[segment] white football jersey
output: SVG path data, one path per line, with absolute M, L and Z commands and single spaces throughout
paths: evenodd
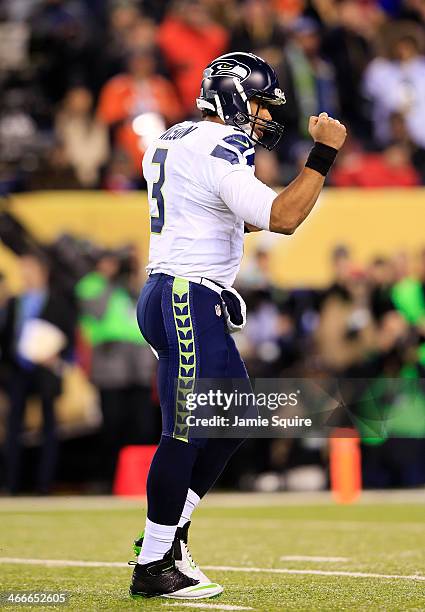
M 243 252 L 244 221 L 263 229 L 269 230 L 271 206 L 277 194 L 254 176 L 254 150 L 252 142 L 244 133 L 230 126 L 209 121 L 191 122 L 187 121 L 170 128 L 148 147 L 143 160 L 143 173 L 148 185 L 148 195 L 151 219 L 151 230 L 148 273 L 158 272 L 189 278 L 205 277 L 226 286 L 231 286 L 238 272 Z

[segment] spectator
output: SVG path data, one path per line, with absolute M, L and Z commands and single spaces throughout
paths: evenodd
M 365 116 L 365 102 L 362 95 L 360 86 L 364 71 L 372 57 L 372 51 L 368 36 L 371 20 L 365 17 L 365 10 L 370 14 L 371 9 L 354 0 L 344 0 L 337 5 L 339 21 L 332 29 L 324 34 L 322 42 L 322 49 L 323 55 L 334 68 L 342 119 L 348 123 L 354 133 L 367 140 L 369 124 Z
M 243 273 L 239 276 L 238 287 L 245 297 L 251 315 L 249 321 L 237 340 L 239 349 L 248 363 L 249 369 L 257 376 L 279 376 L 282 368 L 288 367 L 295 361 L 296 355 L 294 322 L 292 314 L 286 306 L 287 298 L 286 293 L 275 286 L 272 280 L 270 252 L 259 248 Z
M 43 0 L 15 0 L 12 4 L 6 0 L 0 0 L 0 10 L 2 15 L 6 15 L 8 20 L 13 21 L 25 21 L 29 19 L 32 15 L 35 9 L 40 5 Z
M 28 65 L 28 50 L 29 28 L 27 24 L 17 19 L 8 21 L 2 21 L 0 11 L 0 72 L 11 71 L 23 71 Z
M 392 300 L 391 293 L 395 279 L 394 270 L 391 261 L 383 257 L 377 257 L 372 262 L 368 271 L 368 276 L 371 290 L 370 297 L 371 310 L 375 320 L 378 322 L 389 312 L 394 311 L 395 307 Z
M 60 0 L 44 0 L 34 15 L 31 21 L 31 30 L 30 51 L 33 65 L 36 70 L 36 78 L 48 104 L 55 104 L 61 100 L 69 88 L 77 82 L 95 83 L 97 79 L 97 72 L 100 50 L 97 46 L 97 39 L 93 25 L 87 15 L 84 6 L 78 1 L 70 3 Z
M 106 170 L 103 184 L 103 188 L 112 192 L 123 192 L 135 190 L 137 189 L 140 183 L 139 179 L 135 174 L 134 164 L 132 161 L 124 151 L 118 151 L 114 153 Z
M 101 435 L 102 443 L 99 459 L 101 463 L 100 470 L 107 491 L 111 491 L 119 451 L 121 447 L 128 444 L 154 443 L 156 439 L 159 412 L 152 409 L 150 398 L 150 386 L 153 374 L 154 360 L 153 354 L 141 335 L 134 315 L 135 304 L 120 273 L 120 262 L 116 254 L 106 250 L 99 258 L 95 270 L 81 279 L 76 288 L 80 312 L 80 323 L 83 337 L 91 349 L 90 378 L 99 391 L 100 403 L 103 420 Z
M 332 183 L 337 187 L 411 187 L 420 185 L 421 179 L 410 160 L 409 149 L 403 144 L 393 144 L 385 149 L 382 154 L 376 153 L 366 153 L 361 150 L 345 152 L 338 161 L 331 175 Z
M 21 478 L 20 468 L 21 446 L 21 433 L 24 421 L 26 403 L 29 396 L 34 394 L 40 399 L 43 416 L 41 457 L 38 468 L 36 486 L 39 493 L 45 494 L 50 491 L 56 469 L 58 450 L 58 439 L 54 403 L 61 391 L 61 382 L 62 378 L 59 355 L 51 355 L 47 362 L 35 363 L 27 359 L 21 352 L 20 343 L 27 324 L 35 319 L 47 321 L 63 332 L 66 342 L 62 355 L 68 354 L 73 342 L 75 317 L 72 303 L 49 285 L 49 270 L 47 261 L 38 253 L 30 253 L 21 257 L 20 263 L 23 288 L 21 294 L 9 300 L 1 336 L 2 361 L 9 371 L 8 383 L 9 411 L 7 426 L 6 453 L 6 464 L 7 470 L 6 485 L 9 492 L 15 494 L 20 490 Z
M 58 142 L 38 160 L 36 167 L 30 175 L 28 182 L 28 186 L 29 190 L 77 190 L 83 188 L 78 178 L 75 170 L 72 166 L 67 156 L 66 152 L 62 143 Z
M 186 116 L 192 116 L 196 113 L 194 102 L 199 93 L 200 84 L 204 68 L 216 57 L 225 52 L 227 47 L 228 37 L 226 31 L 220 26 L 212 22 L 202 0 L 177 0 L 159 27 L 158 34 L 158 42 L 183 106 L 183 110 Z
M 145 17 L 139 16 L 132 25 L 131 29 L 126 39 L 126 43 L 129 50 L 148 47 L 152 48 L 155 46 L 156 40 L 157 29 L 153 21 Z
M 272 285 L 271 258 L 269 251 L 263 248 L 257 248 L 257 249 L 242 268 L 237 278 L 237 283 L 240 283 L 242 291 L 259 290 L 267 290 Z
M 109 146 L 107 130 L 100 122 L 93 117 L 92 112 L 93 100 L 90 91 L 81 87 L 77 87 L 68 92 L 63 102 L 62 107 L 56 118 L 56 137 L 62 143 L 64 154 L 73 168 L 80 183 L 85 188 L 94 188 L 99 185 L 100 173 L 101 168 L 107 161 L 109 153 Z
M 309 115 L 317 115 L 321 112 L 327 112 L 334 117 L 338 116 L 338 103 L 334 73 L 332 66 L 320 57 L 320 36 L 319 25 L 311 18 L 302 17 L 293 24 L 292 38 L 285 48 L 283 60 L 278 68 L 278 72 L 282 87 L 285 92 L 287 103 L 282 109 L 283 117 L 288 116 L 287 120 L 283 119 L 289 128 L 288 138 L 281 146 L 286 152 L 297 144 L 300 139 L 307 138 L 307 127 Z
M 240 9 L 240 3 L 236 0 L 203 0 L 203 2 L 213 20 L 217 23 L 230 30 L 235 23 L 237 22 Z
M 404 116 L 400 113 L 391 113 L 390 120 L 391 142 L 399 144 L 405 147 L 409 152 L 410 159 L 413 165 L 420 176 L 422 184 L 425 185 L 425 149 L 415 144 L 412 140 L 409 134 Z
M 6 91 L 22 91 L 28 108 L 18 104 L 6 109 L 7 95 L 0 111 L 1 152 L 0 187 L 3 193 L 31 188 L 92 188 L 101 184 L 109 189 L 131 189 L 145 186 L 140 175 L 140 162 L 151 135 L 184 118 L 192 118 L 202 70 L 211 59 L 233 47 L 257 53 L 275 65 L 288 103 L 272 111 L 273 118 L 285 124 L 285 137 L 272 159 L 271 171 L 262 163 L 261 174 L 281 184 L 290 182 L 305 159 L 305 118 L 323 110 L 342 118 L 362 147 L 369 151 L 402 144 L 425 185 L 425 133 L 421 124 L 423 92 L 423 10 L 416 0 L 383 5 L 346 0 L 313 0 L 309 3 L 280 0 L 227 0 L 120 1 L 108 6 L 100 0 L 19 0 L 12 6 L 1 0 L 4 38 L 0 77 Z M 76 100 L 65 92 L 88 89 L 95 98 L 102 92 L 96 114 L 111 130 L 111 146 L 106 165 L 112 172 L 99 183 L 100 160 L 91 165 L 77 153 L 85 139 L 89 153 L 98 150 L 101 161 L 100 130 L 92 129 L 83 137 L 82 117 L 77 121 L 81 129 L 73 128 L 66 119 L 72 114 L 72 126 L 77 124 L 75 113 L 67 107 Z M 386 20 L 383 39 L 388 50 L 372 61 L 377 29 Z M 24 152 L 10 161 L 4 161 L 4 150 L 16 151 L 24 140 Z M 381 165 L 403 156 L 400 149 L 385 153 Z M 59 135 L 51 151 L 45 152 L 51 141 L 53 127 Z M 371 135 L 370 104 L 375 111 L 375 133 Z M 126 179 L 116 167 L 133 165 Z M 65 120 L 54 122 L 56 106 Z M 415 184 L 413 175 L 400 183 Z
M 15 163 L 26 158 L 26 156 L 37 151 L 40 146 L 38 142 L 39 136 L 36 123 L 31 116 L 29 105 L 26 96 L 28 92 L 19 88 L 12 88 L 2 93 L 3 97 L 1 101 L 0 128 L 0 161 Z
M 280 23 L 288 27 L 302 15 L 305 8 L 305 3 L 301 0 L 273 0 L 273 6 L 276 12 L 276 16 Z
M 395 112 L 401 113 L 405 119 L 408 132 L 411 139 L 418 147 L 425 148 L 425 124 L 423 120 L 425 113 L 425 58 L 420 52 L 420 44 L 415 34 L 416 30 L 403 34 L 396 39 L 391 57 L 377 57 L 369 65 L 365 73 L 363 86 L 365 94 L 371 101 L 375 137 L 378 143 L 383 146 L 388 145 L 391 137 L 390 122 L 391 114 Z M 390 38 L 386 43 L 390 45 Z
M 368 302 L 368 296 L 366 279 L 361 271 L 352 270 L 345 282 L 345 292 L 328 291 L 326 299 L 322 302 L 319 324 L 316 331 L 316 339 L 318 351 L 323 364 L 331 375 L 352 376 L 354 371 L 365 364 L 367 357 L 374 348 L 374 328 Z
M 135 49 L 129 56 L 127 66 L 128 72 L 118 75 L 107 82 L 102 89 L 96 116 L 106 125 L 112 129 L 113 141 L 116 147 L 126 152 L 133 162 L 135 173 L 140 174 L 140 166 L 146 144 L 140 138 L 134 129 L 133 124 L 134 118 L 149 114 L 159 115 L 168 125 L 177 122 L 181 117 L 181 108 L 173 87 L 170 82 L 155 72 L 156 66 L 155 53 L 153 48 Z
M 128 54 L 134 41 L 134 30 L 139 29 L 139 25 L 142 20 L 145 23 L 150 21 L 143 19 L 139 10 L 135 4 L 128 2 L 120 2 L 112 6 L 108 15 L 108 27 L 104 30 L 102 49 L 101 67 L 102 73 L 102 80 L 106 81 L 116 75 L 125 71 Z M 154 44 L 155 34 L 155 29 L 152 25 L 149 30 L 145 30 L 144 35 L 143 47 Z
M 36 123 L 31 115 L 26 97 L 28 93 L 21 89 L 14 88 L 3 92 L 3 97 L 0 103 L 0 185 L 1 194 L 10 191 L 19 191 L 25 184 L 24 168 L 29 165 L 31 167 L 42 149 L 42 145 Z
M 400 19 L 405 19 L 409 20 L 416 21 L 421 24 L 425 24 L 425 6 L 422 0 L 405 0 L 399 4 L 400 12 L 395 16 Z
M 395 278 L 395 282 L 401 281 L 410 275 L 412 267 L 412 262 L 408 252 L 406 250 L 402 249 L 393 254 L 391 261 L 394 272 Z
M 334 247 L 330 255 L 331 273 L 332 276 L 330 285 L 322 292 L 322 303 L 330 296 L 336 295 L 344 299 L 348 297 L 347 286 L 351 273 L 355 266 L 353 262 L 352 255 L 349 248 L 346 245 L 342 244 Z
M 268 60 L 275 64 L 279 62 L 285 40 L 282 28 L 276 21 L 272 6 L 268 0 L 249 0 L 241 6 L 241 14 L 239 22 L 233 30 L 229 46 L 231 50 L 257 53 L 263 57 L 266 52 Z
M 320 37 L 319 26 L 312 18 L 301 18 L 294 25 L 292 43 L 288 46 L 287 54 L 297 88 L 298 102 L 302 123 L 311 115 L 316 115 L 324 111 L 334 117 L 338 116 L 338 103 L 333 68 L 320 57 Z

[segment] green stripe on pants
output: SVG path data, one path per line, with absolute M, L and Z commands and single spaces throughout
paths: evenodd
M 172 299 L 174 319 L 178 344 L 179 358 L 178 377 L 176 393 L 176 400 L 175 423 L 173 435 L 174 438 L 187 442 L 189 434 L 189 428 L 185 421 L 190 412 L 186 408 L 186 395 L 193 392 L 195 383 L 196 365 L 196 359 L 194 333 L 190 308 L 189 291 L 189 281 L 179 277 L 174 278 L 172 290 Z

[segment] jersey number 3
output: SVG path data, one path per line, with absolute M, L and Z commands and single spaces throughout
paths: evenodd
M 169 151 L 166 149 L 157 148 L 153 156 L 152 161 L 152 165 L 159 165 L 159 176 L 156 182 L 152 183 L 151 199 L 156 201 L 158 211 L 158 215 L 151 215 L 151 233 L 160 234 L 162 231 L 165 219 L 165 205 L 164 196 L 162 192 L 162 188 L 165 180 L 165 162 Z

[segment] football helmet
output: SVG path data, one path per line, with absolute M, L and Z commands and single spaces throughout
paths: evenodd
M 273 68 L 261 58 L 251 53 L 239 52 L 233 52 L 222 55 L 211 62 L 204 71 L 200 95 L 196 101 L 198 109 L 219 117 L 224 123 L 234 126 L 247 134 L 253 142 L 257 143 L 270 150 L 276 146 L 282 135 L 284 126 L 276 121 L 264 119 L 258 116 L 260 105 L 272 106 L 284 104 L 286 100 L 284 94 L 280 88 L 276 74 Z

